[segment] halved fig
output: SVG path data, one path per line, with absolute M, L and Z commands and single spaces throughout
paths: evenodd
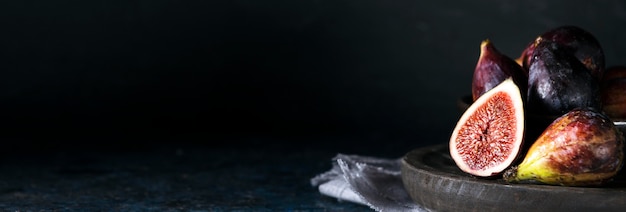
M 499 52 L 490 40 L 484 40 L 481 44 L 480 55 L 473 74 L 472 87 L 472 100 L 476 100 L 480 96 L 486 92 L 499 84 L 507 78 L 512 77 L 515 83 L 519 86 L 521 90 L 526 90 L 527 81 L 527 77 L 524 73 L 521 66 L 517 64 L 514 60 Z
M 465 172 L 475 176 L 486 177 L 498 175 L 511 165 L 518 157 L 522 146 L 524 131 L 524 111 L 522 98 L 519 87 L 513 82 L 512 78 L 508 78 L 495 87 L 482 95 L 464 112 L 453 131 L 449 144 L 450 153 L 452 158 L 460 169 Z

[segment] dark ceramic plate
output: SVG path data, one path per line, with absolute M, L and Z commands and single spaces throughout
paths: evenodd
M 424 148 L 416 149 L 406 154 L 402 161 L 402 180 L 407 191 L 415 202 L 434 211 L 595 211 L 624 211 L 626 207 L 626 177 L 623 170 L 616 176 L 613 181 L 602 187 L 572 187 L 526 184 L 508 184 L 501 179 L 485 179 L 473 177 L 459 170 L 450 157 L 447 145 L 438 145 Z

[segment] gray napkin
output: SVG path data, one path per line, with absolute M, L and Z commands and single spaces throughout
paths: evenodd
M 406 191 L 401 180 L 400 169 L 400 159 L 385 159 L 363 156 L 339 154 L 333 158 L 333 165 L 332 169 L 324 173 L 318 175 L 311 179 L 312 186 L 317 186 L 319 190 L 322 194 L 343 200 L 366 205 L 377 211 L 427 211 L 426 209 L 414 203 Z

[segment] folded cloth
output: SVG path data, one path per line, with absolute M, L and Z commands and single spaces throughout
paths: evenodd
M 418 205 L 410 198 L 403 185 L 400 173 L 400 159 L 385 159 L 372 157 L 352 155 L 339 154 L 333 158 L 333 167 L 328 171 L 320 174 L 311 179 L 311 186 L 317 186 L 321 194 L 352 202 L 366 205 L 377 211 L 427 211 L 426 209 Z

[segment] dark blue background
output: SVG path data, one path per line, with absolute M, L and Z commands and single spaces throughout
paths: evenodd
M 368 0 L 304 1 L 192 1 L 158 0 L 44 1 L 27 0 L 0 2 L 0 106 L 3 146 L 19 148 L 111 147 L 116 148 L 150 145 L 154 143 L 189 143 L 209 146 L 266 145 L 301 145 L 314 139 L 319 146 L 363 144 L 383 145 L 401 152 L 417 146 L 446 142 L 459 114 L 454 102 L 461 96 L 469 94 L 472 72 L 479 53 L 479 43 L 488 37 L 505 54 L 517 57 L 526 44 L 541 32 L 560 25 L 571 24 L 585 28 L 596 35 L 605 49 L 608 65 L 626 64 L 626 5 L 621 1 L 588 2 L 584 1 L 390 1 Z

